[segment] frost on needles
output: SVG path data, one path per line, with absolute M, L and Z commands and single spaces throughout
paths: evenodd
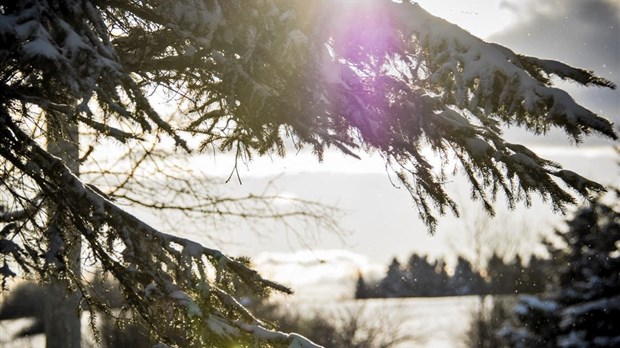
M 501 135 L 503 126 L 516 125 L 540 135 L 559 127 L 576 143 L 591 132 L 616 140 L 612 123 L 576 103 L 566 92 L 552 86 L 553 76 L 587 86 L 615 88 L 614 84 L 589 72 L 560 62 L 521 55 L 499 45 L 486 42 L 408 2 L 382 0 L 342 1 L 263 0 L 55 1 L 0 1 L 0 128 L 2 241 L 15 241 L 1 252 L 7 263 L 1 268 L 3 276 L 16 274 L 10 267 L 45 277 L 46 272 L 61 272 L 73 288 L 86 290 L 89 282 L 62 265 L 65 249 L 44 242 L 53 220 L 71 227 L 56 229 L 62 241 L 67 230 L 79 230 L 86 252 L 121 284 L 130 310 L 144 317 L 165 344 L 174 344 L 171 332 L 191 332 L 196 344 L 223 344 L 227 339 L 245 337 L 276 345 L 309 346 L 301 337 L 272 330 L 236 301 L 229 279 L 239 279 L 256 292 L 289 290 L 259 276 L 246 260 L 230 258 L 223 253 L 154 229 L 114 204 L 115 192 L 104 192 L 84 182 L 41 146 L 46 139 L 45 117 L 67 124 L 76 124 L 99 139 L 111 138 L 129 152 L 135 144 L 157 147 L 159 139 L 170 139 L 181 152 L 196 153 L 215 147 L 246 159 L 269 153 L 286 154 L 285 139 L 291 139 L 297 148 L 310 147 L 320 160 L 326 148 L 333 147 L 358 158 L 360 152 L 377 152 L 383 156 L 392 176 L 409 191 L 423 221 L 433 232 L 440 214 L 459 211 L 443 186 L 449 174 L 448 161 L 456 158 L 471 187 L 471 193 L 490 214 L 497 194 L 504 195 L 511 206 L 519 202 L 530 203 L 532 195 L 539 195 L 560 212 L 577 199 L 603 190 L 602 186 L 535 154 L 523 145 L 506 142 Z M 165 117 L 155 109 L 149 96 L 156 90 L 165 91 L 171 104 L 177 104 L 175 117 Z M 429 148 L 443 160 L 441 166 L 433 167 L 422 150 Z M 93 309 L 110 311 L 96 299 L 83 298 Z M 54 203 L 56 219 L 47 218 L 45 205 Z M 38 257 L 41 253 L 61 261 L 59 266 Z

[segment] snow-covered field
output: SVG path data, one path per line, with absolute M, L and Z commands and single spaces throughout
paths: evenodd
M 336 319 L 358 316 L 361 324 L 385 329 L 385 334 L 394 337 L 401 335 L 410 335 L 420 339 L 400 344 L 396 348 L 408 348 L 412 347 L 421 348 L 450 348 L 465 347 L 462 343 L 470 321 L 471 313 L 479 307 L 479 298 L 475 296 L 462 296 L 459 297 L 421 298 L 350 300 L 344 301 L 322 302 L 317 301 L 301 303 L 290 303 L 291 308 L 295 308 L 310 313 L 319 313 L 324 317 Z M 490 305 L 490 296 L 485 304 Z
M 418 347 L 425 348 L 453 348 L 462 346 L 463 338 L 470 320 L 470 313 L 478 307 L 478 296 L 466 296 L 462 297 L 422 298 L 357 300 L 318 302 L 290 302 L 287 306 L 290 310 L 308 313 L 319 313 L 326 317 L 336 320 L 352 315 L 362 318 L 359 322 L 386 328 L 385 334 L 391 335 L 400 334 L 412 335 L 423 339 L 397 345 L 398 348 Z M 41 334 L 33 338 L 23 339 L 8 342 L 9 337 L 21 327 L 30 321 L 23 319 L 14 321 L 8 321 L 0 324 L 0 345 L 4 348 L 33 348 L 44 347 L 44 338 Z M 86 347 L 92 344 L 92 339 L 86 335 L 85 342 Z M 87 320 L 83 317 L 83 324 L 86 331 Z

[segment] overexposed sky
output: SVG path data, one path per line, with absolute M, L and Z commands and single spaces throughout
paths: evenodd
M 486 39 L 492 35 L 502 31 L 508 27 L 515 24 L 518 18 L 518 14 L 507 6 L 506 2 L 499 0 L 480 0 L 476 1 L 468 0 L 421 0 L 415 1 L 426 10 L 436 16 L 438 16 L 467 30 L 471 33 L 481 38 Z

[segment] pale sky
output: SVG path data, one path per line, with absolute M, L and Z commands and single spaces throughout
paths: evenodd
M 473 34 L 484 39 L 494 34 L 502 31 L 508 27 L 516 23 L 518 19 L 518 14 L 513 11 L 507 9 L 502 0 L 479 0 L 475 1 L 467 0 L 420 0 L 422 1 L 415 1 L 427 11 L 448 21 L 458 25 Z
M 293 197 L 315 200 L 340 207 L 344 215 L 340 226 L 349 233 L 342 236 L 302 231 L 302 238 L 287 233 L 280 225 L 254 226 L 236 225 L 225 234 L 234 243 L 220 246 L 229 253 L 254 257 L 265 272 L 279 281 L 303 288 L 311 278 L 324 285 L 337 282 L 352 284 L 357 269 L 375 274 L 383 269 L 394 255 L 404 262 L 412 252 L 433 255 L 453 255 L 457 252 L 471 254 L 472 240 L 468 231 L 480 215 L 480 205 L 470 203 L 466 187 L 461 179 L 456 179 L 447 187 L 463 208 L 465 218 L 460 220 L 449 216 L 441 220 L 437 234 L 431 237 L 419 219 L 407 192 L 392 187 L 379 157 L 362 154 L 362 160 L 357 160 L 332 151 L 327 153 L 322 164 L 309 153 L 305 151 L 282 158 L 258 158 L 240 170 L 243 186 L 232 180 L 226 188 L 238 193 L 261 192 L 269 179 L 281 174 L 275 182 L 274 191 Z M 597 0 L 534 1 L 500 0 L 424 0 L 419 4 L 432 13 L 459 25 L 483 39 L 504 44 L 519 53 L 560 60 L 593 70 L 620 85 L 620 2 Z M 544 137 L 536 137 L 520 130 L 509 130 L 507 136 L 530 146 L 539 154 L 562 163 L 569 169 L 605 184 L 620 184 L 616 155 L 609 141 L 589 140 L 579 148 L 572 147 L 563 134 L 555 131 Z M 498 201 L 499 218 L 489 224 L 496 234 L 504 233 L 516 249 L 531 248 L 531 240 L 537 233 L 550 230 L 562 221 L 562 216 L 554 215 L 544 203 L 536 202 L 530 210 L 521 206 L 514 212 L 507 212 Z M 577 100 L 593 110 L 620 124 L 620 95 L 617 91 L 561 85 L 567 87 Z M 196 163 L 213 168 L 212 174 L 228 175 L 232 167 L 230 156 L 219 155 L 215 158 L 198 158 Z M 202 239 L 199 232 L 191 234 L 195 238 Z M 260 229 L 260 237 L 252 229 Z

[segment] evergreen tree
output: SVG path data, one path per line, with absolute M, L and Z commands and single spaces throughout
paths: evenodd
M 434 268 L 436 276 L 434 281 L 432 285 L 433 289 L 435 289 L 433 296 L 446 296 L 448 293 L 448 286 L 449 276 L 446 269 L 446 262 L 442 259 L 437 259 L 434 264 Z
M 559 273 L 558 282 L 552 286 L 550 295 L 538 297 L 532 296 L 523 297 L 516 309 L 516 313 L 520 320 L 521 327 L 513 327 L 503 332 L 510 339 L 515 347 L 543 346 L 548 347 L 617 347 L 620 343 L 620 324 L 616 319 L 620 314 L 620 259 L 619 255 L 620 235 L 620 207 L 617 202 L 608 205 L 599 200 L 586 207 L 581 208 L 567 224 L 567 232 L 556 232 L 564 243 L 564 248 L 551 247 L 550 253 L 557 262 Z
M 488 289 L 490 293 L 495 294 L 506 294 L 511 292 L 510 284 L 506 279 L 509 274 L 507 271 L 507 266 L 504 261 L 497 253 L 493 253 L 487 263 L 487 274 L 489 281 Z
M 388 267 L 386 275 L 379 283 L 379 292 L 382 297 L 390 298 L 401 297 L 405 297 L 406 291 L 407 286 L 403 270 L 399 261 L 395 257 Z
M 355 297 L 357 299 L 365 299 L 370 297 L 370 295 L 368 287 L 361 273 L 358 273 L 358 278 L 356 282 Z
M 525 273 L 525 268 L 523 264 L 523 260 L 519 254 L 517 254 L 514 259 L 512 267 L 513 267 L 515 278 L 513 284 L 513 288 L 515 293 L 520 293 L 525 292 L 524 290 L 527 286 L 527 277 Z
M 448 289 L 455 295 L 465 295 L 480 294 L 484 292 L 483 285 L 484 283 L 482 278 L 479 273 L 474 270 L 470 262 L 460 255 L 453 275 L 448 282 Z
M 552 273 L 551 260 L 532 255 L 528 265 L 524 270 L 525 272 L 525 285 L 523 289 L 523 292 L 531 294 L 540 293 L 544 292 L 552 280 Z
M 106 1 L 84 0 L 0 0 L 0 198 L 4 265 L 0 274 L 11 277 L 15 267 L 44 279 L 54 276 L 65 279 L 70 290 L 85 294 L 90 284 L 80 275 L 74 245 L 81 241 L 83 251 L 119 281 L 131 309 L 140 314 L 162 340 L 172 345 L 176 332 L 166 333 L 172 327 L 191 337 L 195 345 L 221 345 L 229 336 L 248 335 L 260 340 L 302 342 L 300 336 L 277 333 L 265 335 L 262 323 L 235 300 L 224 278 L 237 277 L 257 292 L 290 290 L 260 277 L 245 259 L 232 258 L 219 251 L 155 229 L 127 212 L 113 200 L 155 208 L 167 205 L 163 186 L 138 199 L 115 189 L 105 191 L 79 177 L 69 162 L 44 149 L 51 135 L 43 120 L 88 130 L 96 140 L 112 139 L 133 158 L 140 147 L 155 164 L 173 149 L 193 153 L 213 148 L 234 152 L 238 161 L 269 153 L 285 154 L 285 138 L 299 147 L 308 146 L 321 158 L 327 147 L 335 147 L 354 157 L 358 148 L 379 152 L 411 196 L 423 221 L 434 231 L 438 214 L 459 211 L 443 186 L 452 166 L 433 167 L 420 149 L 428 144 L 442 158 L 456 157 L 471 186 L 472 194 L 490 214 L 497 192 L 503 192 L 512 208 L 519 200 L 529 204 L 532 195 L 540 195 L 561 212 L 576 201 L 563 183 L 583 197 L 603 189 L 600 185 L 540 157 L 526 147 L 503 140 L 501 126 L 517 124 L 538 135 L 558 126 L 576 141 L 593 132 L 617 139 L 612 123 L 577 104 L 567 93 L 552 86 L 553 76 L 587 85 L 615 88 L 614 84 L 587 71 L 558 62 L 520 55 L 503 46 L 485 42 L 405 1 L 254 1 L 184 0 Z M 161 90 L 178 110 L 169 120 L 154 108 L 150 94 Z M 195 212 L 222 214 L 208 199 Z M 91 308 L 109 312 L 105 305 L 91 298 L 82 298 Z M 62 141 L 73 142 L 72 131 L 59 132 Z M 82 148 L 78 161 L 87 157 L 91 150 Z
M 432 296 L 435 290 L 432 286 L 437 283 L 436 279 L 437 275 L 435 272 L 435 267 L 429 263 L 426 256 L 421 257 L 416 254 L 412 254 L 406 266 L 406 278 L 407 288 L 405 292 L 405 296 Z
M 532 254 L 528 265 L 524 265 L 520 255 L 516 255 L 514 259 L 507 263 L 495 253 L 489 259 L 487 263 L 487 284 L 489 294 L 539 293 L 543 292 L 548 284 L 551 280 L 550 260 L 541 258 Z

